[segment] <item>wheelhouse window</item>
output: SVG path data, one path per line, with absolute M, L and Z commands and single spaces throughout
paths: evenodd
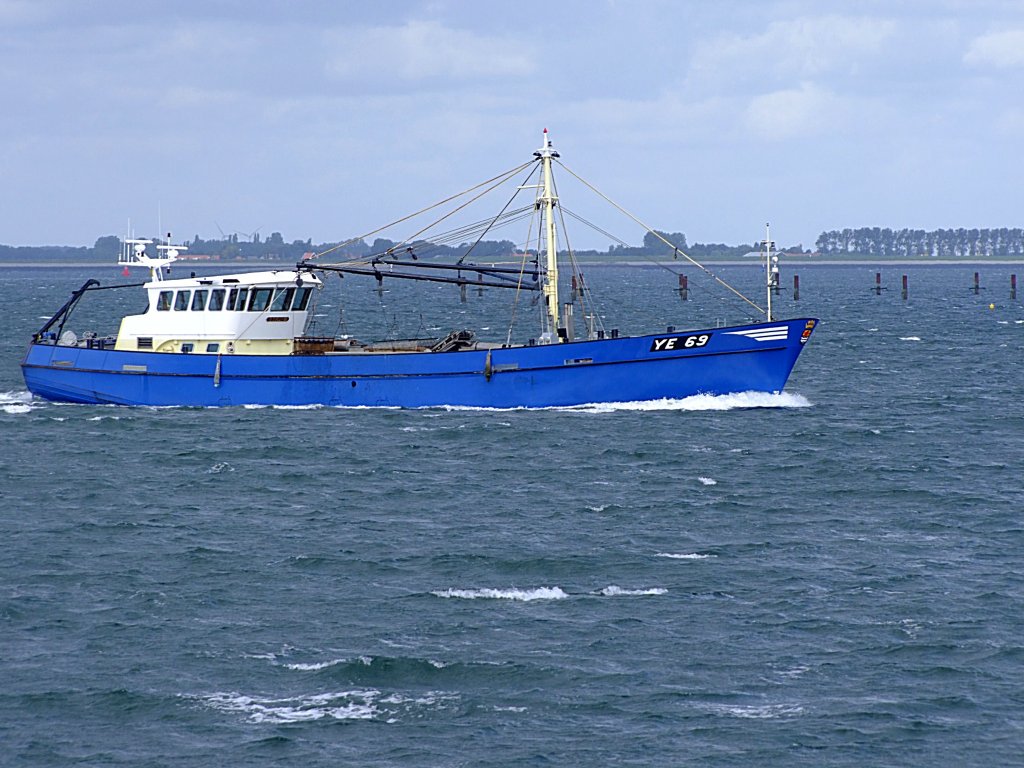
M 219 311 L 223 309 L 225 296 L 225 289 L 213 289 L 210 293 L 210 297 L 208 307 L 207 307 L 209 311 Z
M 184 311 L 188 310 L 191 295 L 191 291 L 187 290 L 177 291 L 175 298 L 174 311 Z
M 207 290 L 203 289 L 194 291 L 191 306 L 191 311 L 202 311 L 205 309 L 207 294 Z
M 248 292 L 248 288 L 242 288 L 238 289 L 233 289 L 229 292 L 228 309 L 236 311 L 244 311 Z
M 207 353 L 215 353 L 219 352 L 219 343 L 215 342 L 207 343 L 206 350 Z
M 275 294 L 271 307 L 271 311 L 278 312 L 283 311 L 287 311 L 291 305 L 295 289 L 291 287 L 287 288 L 277 288 Z
M 302 287 L 297 289 L 292 306 L 292 310 L 297 311 L 305 311 L 308 305 L 311 293 L 313 289 L 309 287 Z
M 249 302 L 248 309 L 250 311 L 261 312 L 266 310 L 270 303 L 272 291 L 272 288 L 255 288 L 252 292 Z
M 173 293 L 172 291 L 161 291 L 158 296 L 157 305 L 156 307 L 158 311 L 168 311 L 171 309 Z

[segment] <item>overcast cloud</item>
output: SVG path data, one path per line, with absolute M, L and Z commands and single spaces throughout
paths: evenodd
M 0 244 L 90 244 L 101 234 L 123 234 L 130 218 L 141 231 L 173 230 L 179 236 L 279 231 L 288 239 L 338 240 L 367 230 L 529 159 L 546 126 L 567 165 L 657 228 L 685 232 L 690 241 L 737 243 L 756 240 L 766 220 L 782 243 L 811 245 L 822 229 L 868 226 L 925 228 L 1022 226 L 1019 201 L 1024 125 L 1024 2 L 878 2 L 611 0 L 360 2 L 313 0 L 308 2 L 0 0 Z M 613 217 L 573 205 L 633 243 L 642 235 L 617 229 Z M 608 240 L 586 236 L 577 246 L 606 247 Z

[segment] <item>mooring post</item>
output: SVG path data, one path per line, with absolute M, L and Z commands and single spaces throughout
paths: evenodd
M 980 285 L 979 272 L 974 272 L 974 283 L 973 290 L 976 295 L 980 292 Z
M 574 302 L 576 301 L 578 294 L 578 286 L 577 277 L 574 273 L 571 278 L 571 301 Z
M 876 295 L 880 295 L 881 289 L 881 273 L 876 271 L 876 284 L 875 289 Z
M 1017 299 L 1017 278 L 1016 274 L 1011 274 L 1010 285 L 1011 283 L 1011 299 Z
M 794 300 L 799 300 L 799 276 L 794 273 L 793 280 L 793 296 Z
M 908 279 L 907 275 L 902 275 L 902 299 L 907 301 L 908 295 Z
M 477 289 L 477 293 L 478 297 L 483 295 L 483 290 L 484 290 L 481 284 Z M 483 282 L 483 275 L 479 273 L 477 279 L 479 284 Z
M 686 275 L 680 274 L 678 277 L 679 286 L 678 290 L 681 300 L 685 301 L 688 300 L 688 279 Z
M 462 282 L 460 285 L 460 303 L 467 303 L 467 291 L 466 282 Z

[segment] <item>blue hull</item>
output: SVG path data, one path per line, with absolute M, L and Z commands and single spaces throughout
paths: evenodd
M 435 353 L 350 352 L 322 355 L 205 355 L 106 350 L 32 343 L 21 366 L 30 392 L 50 400 L 82 403 L 156 406 L 310 405 L 420 408 L 445 405 L 498 408 L 570 406 L 588 403 L 644 401 L 704 394 L 719 395 L 745 391 L 780 392 L 817 320 L 795 319 L 765 324 L 547 345 Z

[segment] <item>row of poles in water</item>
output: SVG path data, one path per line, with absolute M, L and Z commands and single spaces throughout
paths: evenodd
M 678 290 L 681 300 L 688 301 L 688 279 L 686 275 L 680 274 L 678 278 Z M 883 290 L 887 290 L 882 284 L 882 272 L 876 272 L 875 279 L 875 284 L 872 290 L 876 295 L 880 295 Z M 1010 300 L 1017 300 L 1017 274 L 1010 274 Z M 800 299 L 800 282 L 799 275 L 793 274 L 793 288 L 792 292 L 794 301 Z M 909 295 L 908 280 L 908 275 L 902 274 L 901 299 L 907 300 Z M 973 286 L 969 289 L 977 295 L 982 289 L 980 283 L 980 272 L 974 272 Z M 775 272 L 772 276 L 773 280 L 771 286 L 773 293 L 778 294 L 781 290 L 779 274 Z
M 689 297 L 688 277 L 684 274 L 679 274 L 677 291 L 681 300 L 686 301 Z M 875 283 L 871 290 L 877 295 L 887 288 L 882 285 L 882 272 L 875 272 Z M 1010 300 L 1017 300 L 1017 274 L 1010 274 Z M 792 295 L 794 300 L 800 300 L 800 276 L 794 273 Z M 781 279 L 777 271 L 772 273 L 772 290 L 777 296 L 781 290 Z M 903 274 L 901 284 L 901 298 L 907 301 L 909 294 L 908 275 Z M 977 295 L 982 289 L 980 282 L 980 272 L 973 272 L 973 286 L 969 289 Z M 467 289 L 473 283 L 461 283 L 460 288 L 461 300 L 464 304 L 467 299 Z M 579 288 L 575 274 L 572 278 L 572 300 L 575 301 Z M 477 291 L 480 296 L 483 292 L 483 286 L 478 286 Z

